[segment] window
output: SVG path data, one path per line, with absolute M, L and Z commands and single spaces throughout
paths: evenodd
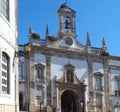
M 102 78 L 100 77 L 95 77 L 95 89 L 98 90 L 102 90 Z
M 7 94 L 11 93 L 10 92 L 9 81 L 10 77 L 9 70 L 9 58 L 7 54 L 3 52 L 2 53 L 2 92 L 6 93 Z
M 9 0 L 1 0 L 1 13 L 9 22 Z
M 103 74 L 99 72 L 95 72 L 97 73 L 94 73 L 94 80 L 95 90 L 99 91 L 103 91 L 103 80 L 102 82 L 103 78 Z
M 22 80 L 24 79 L 23 74 L 23 66 L 21 64 L 19 67 L 19 79 Z
M 36 85 L 36 97 L 42 97 L 43 95 L 42 91 L 43 87 L 39 85 Z
M 38 69 L 37 72 L 37 79 L 43 80 L 44 79 L 43 70 L 44 69 Z
M 102 95 L 100 94 L 96 94 L 96 104 L 98 105 L 102 105 Z
M 119 76 L 115 76 L 115 95 L 120 96 L 120 77 Z
M 116 80 L 116 90 L 120 91 L 120 81 Z
M 44 70 L 45 66 L 41 64 L 36 64 L 38 65 L 35 65 L 36 70 L 35 68 L 36 73 L 35 71 L 36 75 L 35 73 L 36 79 L 36 81 L 39 82 L 44 82 Z

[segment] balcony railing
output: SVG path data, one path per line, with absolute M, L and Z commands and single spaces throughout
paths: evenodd
M 39 78 L 35 79 L 35 82 L 38 83 L 45 83 L 45 78 Z
M 102 54 L 103 50 L 99 48 L 92 47 L 92 53 L 94 54 L 98 54 L 98 55 Z
M 99 85 L 96 85 L 95 88 L 96 91 L 103 91 L 104 89 L 104 87 Z
M 115 96 L 120 96 L 120 90 L 115 90 Z

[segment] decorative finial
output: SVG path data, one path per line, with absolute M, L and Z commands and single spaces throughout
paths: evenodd
M 46 39 L 49 35 L 48 23 L 46 26 L 46 35 L 45 33 Z
M 33 33 L 32 26 L 30 26 L 29 30 L 29 34 L 32 34 Z
M 105 43 L 105 38 L 103 38 L 102 43 L 102 48 L 103 50 L 102 55 L 105 56 L 109 56 L 109 53 L 107 52 L 106 41 Z
M 104 36 L 103 39 L 102 43 L 103 47 L 106 47 L 106 44 Z
M 91 46 L 90 37 L 88 31 L 87 33 L 87 37 L 86 44 L 87 46 Z

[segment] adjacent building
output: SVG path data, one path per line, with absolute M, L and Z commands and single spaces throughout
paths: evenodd
M 0 0 L 0 112 L 18 112 L 19 109 L 18 108 L 19 104 L 18 103 L 18 67 L 18 59 L 16 53 L 17 55 L 18 50 L 17 33 L 17 8 L 18 8 L 17 4 L 17 0 Z
M 96 48 L 91 45 L 89 33 L 87 31 L 86 41 L 86 45 L 82 45 L 78 40 L 79 36 L 77 38 L 76 29 L 76 12 L 65 4 L 62 4 L 58 10 L 59 24 L 59 30 L 55 36 L 50 36 L 48 26 L 46 26 L 46 34 L 43 40 L 38 33 L 33 32 L 32 28 L 29 29 L 29 40 L 27 44 L 23 45 L 19 45 L 19 98 L 20 110 L 27 110 L 31 112 L 38 112 L 36 111 L 45 112 L 120 112 L 120 57 L 110 55 L 107 50 L 105 39 L 103 37 L 101 48 Z

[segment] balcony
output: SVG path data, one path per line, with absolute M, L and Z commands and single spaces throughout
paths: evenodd
M 39 83 L 45 83 L 45 79 L 43 78 L 38 78 L 34 80 L 36 81 L 34 82 Z
M 104 89 L 104 87 L 99 85 L 96 85 L 95 88 L 96 91 L 103 91 Z
M 115 96 L 120 96 L 120 90 L 115 90 Z

